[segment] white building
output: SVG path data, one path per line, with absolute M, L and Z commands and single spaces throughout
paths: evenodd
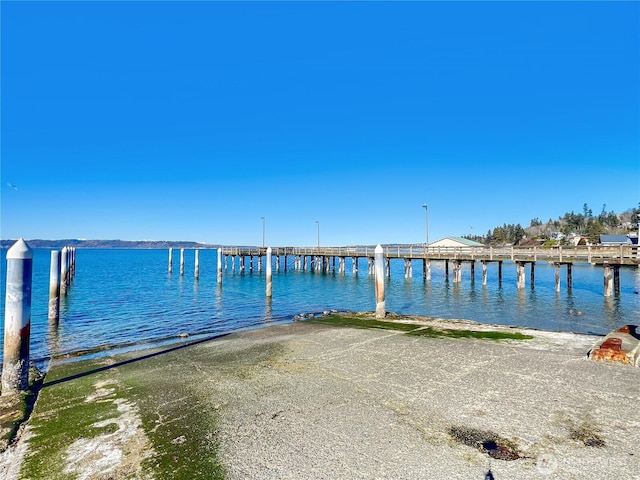
M 435 247 L 482 247 L 486 246 L 481 243 L 468 239 L 460 237 L 446 237 L 439 240 L 428 245 L 430 248 Z

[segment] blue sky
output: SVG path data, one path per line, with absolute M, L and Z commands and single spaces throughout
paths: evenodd
M 587 203 L 595 211 L 624 211 L 640 202 L 640 4 L 636 2 L 87 2 L 3 2 L 1 7 L 1 237 L 181 240 L 228 244 L 261 244 L 264 216 L 267 244 L 305 246 L 317 243 L 318 222 L 323 246 L 425 241 L 425 202 L 428 206 L 429 239 L 482 233 L 506 222 L 528 226 L 531 218 L 554 219 Z

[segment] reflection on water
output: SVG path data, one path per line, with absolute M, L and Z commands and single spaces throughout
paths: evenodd
M 59 328 L 51 329 L 47 317 L 50 250 L 34 250 L 31 344 L 32 359 L 115 346 L 175 339 L 179 333 L 186 332 L 192 337 L 215 335 L 271 323 L 289 322 L 295 314 L 328 310 L 372 311 L 375 307 L 374 280 L 367 272 L 367 259 L 359 260 L 358 273 L 354 274 L 351 257 L 346 259 L 344 273 L 324 273 L 311 270 L 309 265 L 306 272 L 294 271 L 292 256 L 286 273 L 282 258 L 280 271 L 273 270 L 273 300 L 267 300 L 265 293 L 265 272 L 256 268 L 242 272 L 228 260 L 221 284 L 217 283 L 217 251 L 200 250 L 200 279 L 193 278 L 194 258 L 186 252 L 184 277 L 179 274 L 178 259 L 174 258 L 173 273 L 168 273 L 166 250 L 77 250 L 77 271 L 68 295 L 61 298 Z M 502 266 L 502 282 L 498 282 L 498 264 L 487 264 L 487 284 L 482 286 L 481 268 L 472 278 L 468 262 L 463 263 L 462 282 L 452 282 L 453 269 L 445 276 L 444 262 L 431 261 L 431 280 L 424 279 L 421 260 L 413 263 L 413 278 L 405 278 L 403 260 L 391 260 L 391 276 L 385 282 L 387 311 L 399 313 L 474 320 L 484 323 L 503 324 L 552 330 L 604 334 L 624 324 L 637 324 L 640 312 L 640 268 L 620 268 L 620 296 L 603 297 L 603 270 L 601 266 L 574 265 L 572 270 L 573 288 L 569 290 L 564 277 L 559 293 L 555 291 L 555 266 L 539 262 L 535 268 L 535 287 L 528 276 L 526 288 L 516 289 L 516 265 L 505 261 Z M 0 322 L 4 322 L 5 278 L 2 278 L 2 306 Z

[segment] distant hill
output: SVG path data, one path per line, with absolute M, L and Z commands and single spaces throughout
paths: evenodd
M 154 241 L 148 240 L 136 241 L 114 240 L 93 240 L 71 239 L 49 240 L 37 239 L 25 240 L 31 248 L 43 248 L 60 249 L 66 246 L 70 246 L 78 248 L 131 249 L 135 248 L 144 249 L 157 249 L 180 248 L 197 249 L 217 248 L 217 245 L 212 245 L 189 241 Z M 14 244 L 16 240 L 0 240 L 0 248 L 9 248 Z

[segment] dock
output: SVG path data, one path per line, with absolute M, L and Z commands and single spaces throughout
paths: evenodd
M 554 264 L 556 269 L 556 291 L 560 291 L 560 268 L 566 267 L 567 285 L 571 289 L 573 264 L 584 263 L 603 266 L 604 296 L 611 296 L 620 292 L 619 270 L 621 266 L 640 266 L 640 252 L 637 246 L 631 245 L 609 246 L 589 246 L 519 247 L 513 246 L 496 248 L 492 247 L 426 247 L 422 245 L 383 246 L 387 277 L 391 270 L 389 266 L 391 260 L 404 260 L 404 277 L 412 277 L 412 265 L 415 260 L 423 263 L 423 277 L 430 281 L 432 261 L 444 262 L 446 279 L 451 266 L 453 282 L 460 282 L 463 261 L 469 263 L 474 278 L 476 261 L 481 263 L 483 286 L 487 281 L 487 265 L 491 262 L 498 262 L 498 280 L 502 282 L 502 265 L 505 261 L 514 263 L 517 270 L 517 288 L 525 288 L 525 267 L 529 265 L 531 285 L 535 280 L 535 262 L 545 262 Z M 352 258 L 353 273 L 358 273 L 358 260 L 366 257 L 368 264 L 368 273 L 373 274 L 375 246 L 333 247 L 269 247 L 278 272 L 282 267 L 286 272 L 292 262 L 294 270 L 345 273 L 345 258 Z M 227 246 L 221 248 L 224 265 L 227 270 L 227 260 L 231 258 L 231 269 L 235 272 L 237 264 L 238 272 L 252 271 L 256 268 L 260 271 L 267 252 L 267 247 L 247 247 Z

